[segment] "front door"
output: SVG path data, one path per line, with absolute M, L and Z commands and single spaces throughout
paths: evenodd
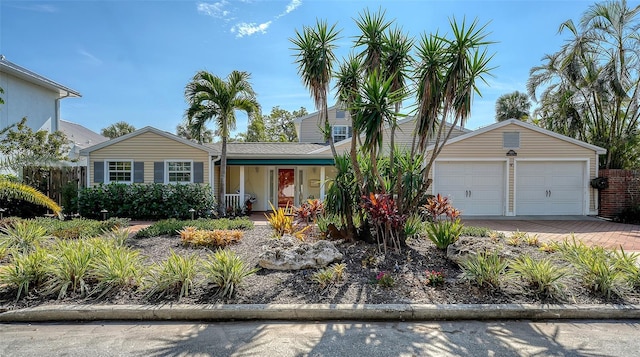
M 284 207 L 288 206 L 290 207 L 294 205 L 295 191 L 295 169 L 291 168 L 292 169 L 278 169 L 278 207 Z

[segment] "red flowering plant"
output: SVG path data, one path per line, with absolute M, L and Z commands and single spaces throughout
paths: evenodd
M 383 245 L 386 253 L 387 246 L 400 250 L 401 246 L 404 242 L 403 232 L 402 228 L 407 219 L 406 215 L 399 214 L 397 206 L 395 202 L 391 196 L 387 194 L 378 194 L 370 193 L 369 196 L 362 196 L 362 208 L 366 211 L 371 224 L 374 227 L 377 239 L 379 244 Z
M 440 249 L 446 249 L 450 244 L 455 243 L 462 232 L 464 226 L 461 222 L 460 217 L 460 211 L 453 207 L 448 197 L 437 194 L 436 196 L 429 198 L 427 204 L 423 206 L 423 210 L 431 222 L 427 226 L 427 237 Z
M 430 271 L 427 270 L 425 273 L 426 277 L 426 284 L 431 286 L 435 286 L 444 284 L 445 280 L 444 273 L 441 271 L 432 270 Z

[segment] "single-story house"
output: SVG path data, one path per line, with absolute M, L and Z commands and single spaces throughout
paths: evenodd
M 488 215 L 503 216 L 526 215 L 597 215 L 597 190 L 590 187 L 590 180 L 598 176 L 598 155 L 606 153 L 604 149 L 516 120 L 507 120 L 473 131 L 458 129 L 443 149 L 432 169 L 433 184 L 430 191 L 448 196 L 463 215 Z M 230 142 L 228 146 L 226 184 L 227 192 L 224 198 L 228 206 L 242 206 L 249 196 L 256 199 L 251 208 L 257 211 L 269 210 L 269 203 L 279 206 L 290 204 L 299 205 L 308 198 L 324 199 L 327 180 L 335 176 L 330 148 L 323 143 L 304 142 L 294 143 L 252 143 Z M 216 193 L 219 181 L 220 144 L 199 144 L 151 127 L 146 127 L 130 134 L 83 149 L 79 152 L 88 158 L 87 186 L 112 182 L 138 183 L 208 183 Z M 338 147 L 346 149 L 350 137 L 338 141 Z M 408 124 L 407 128 L 399 134 L 411 137 Z

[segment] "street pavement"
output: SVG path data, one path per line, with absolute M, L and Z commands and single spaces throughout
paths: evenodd
M 564 321 L 453 321 L 412 323 L 404 322 L 341 322 L 301 323 L 258 321 L 254 322 L 195 323 L 169 322 L 104 322 L 65 324 L 0 324 L 0 356 L 186 356 L 311 356 L 315 357 L 336 356 L 602 356 L 640 356 L 640 320 L 610 321 Z

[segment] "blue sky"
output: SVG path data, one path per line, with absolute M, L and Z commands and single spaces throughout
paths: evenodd
M 305 25 L 313 25 L 317 19 L 324 19 L 342 29 L 337 52 L 339 59 L 347 55 L 358 32 L 354 21 L 365 8 L 375 11 L 380 7 L 406 31 L 416 38 L 423 33 L 448 32 L 450 17 L 475 19 L 488 24 L 489 39 L 496 42 L 489 49 L 496 54 L 491 64 L 497 67 L 480 88 L 483 97 L 475 96 L 471 117 L 466 126 L 472 129 L 494 123 L 494 103 L 500 95 L 518 90 L 525 91 L 530 68 L 540 64 L 543 55 L 557 51 L 566 38 L 557 33 L 560 24 L 567 19 L 577 20 L 593 1 L 572 0 L 562 1 L 431 1 L 410 1 L 400 0 L 378 1 L 262 0 L 180 1 L 21 1 L 1 0 L 0 5 L 0 52 L 9 60 L 80 92 L 84 97 L 77 99 L 65 99 L 62 103 L 62 118 L 85 126 L 95 131 L 122 119 L 139 128 L 149 125 L 172 132 L 181 121 L 185 110 L 184 87 L 198 70 L 205 69 L 219 76 L 225 76 L 234 69 L 251 72 L 251 80 L 264 113 L 269 113 L 274 105 L 292 111 L 304 106 L 311 112 L 316 109 L 298 75 L 289 39 Z M 238 116 L 238 132 L 246 131 L 246 117 Z M 636 6 L 639 1 L 629 1 L 629 6 Z

